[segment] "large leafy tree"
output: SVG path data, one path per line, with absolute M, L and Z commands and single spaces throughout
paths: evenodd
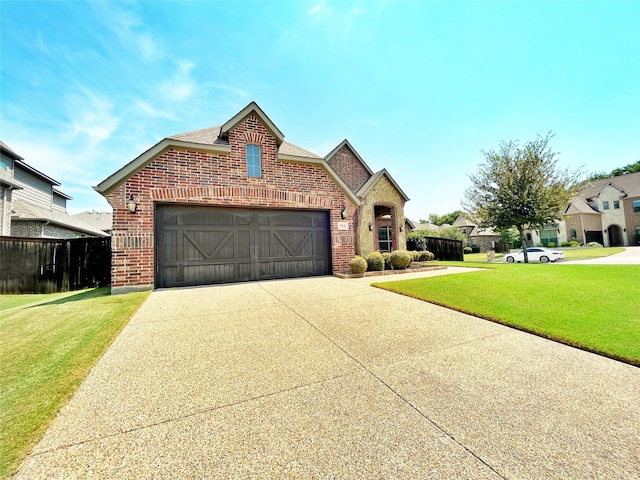
M 429 216 L 429 222 L 436 225 L 440 226 L 444 224 L 453 224 L 460 214 L 464 213 L 460 210 L 456 210 L 456 211 L 442 215 L 439 215 L 432 212 Z
M 548 134 L 522 145 L 513 141 L 501 143 L 498 150 L 482 151 L 486 161 L 480 165 L 478 173 L 470 176 L 472 184 L 465 193 L 463 204 L 466 212 L 479 226 L 491 228 L 498 231 L 515 227 L 524 243 L 524 230 L 542 227 L 557 220 L 565 207 L 576 193 L 581 175 L 579 171 L 572 172 L 560 169 L 557 164 L 557 153 L 553 152 L 549 144 L 554 135 Z M 525 262 L 528 262 L 528 257 L 525 250 Z

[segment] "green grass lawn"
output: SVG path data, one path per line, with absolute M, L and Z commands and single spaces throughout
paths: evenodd
M 489 267 L 478 272 L 373 284 L 378 287 L 421 299 L 494 321 L 635 365 L 640 367 L 640 296 L 637 289 L 640 284 L 640 270 L 638 266 L 610 265 L 488 264 L 476 264 Z M 452 265 L 474 265 L 460 262 L 446 262 Z
M 565 253 L 565 260 L 573 260 L 597 258 L 613 255 L 624 251 L 624 248 L 620 247 L 603 248 L 601 247 L 562 247 L 558 249 Z M 477 262 L 482 262 L 487 260 L 487 253 L 473 253 L 464 255 L 464 261 Z M 494 258 L 499 261 L 502 261 L 503 254 L 497 253 Z M 519 248 L 517 249 L 512 249 L 512 252 L 516 252 L 522 250 Z
M 149 292 L 133 293 L 125 295 L 111 296 L 108 288 L 96 289 L 48 295 L 0 295 L 2 310 L 0 318 L 0 406 L 0 478 L 6 478 L 15 471 L 28 452 L 44 432 L 57 413 L 133 314 L 148 296 Z

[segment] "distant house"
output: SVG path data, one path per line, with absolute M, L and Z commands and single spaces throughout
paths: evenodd
M 7 146 L 4 142 L 0 141 L 0 168 L 1 208 L 0 235 L 5 236 L 41 238 L 69 238 L 93 236 L 108 236 L 105 232 L 69 215 L 66 210 L 66 202 L 72 198 L 56 188 L 60 183 L 27 164 L 24 159 Z
M 463 215 L 459 215 L 452 226 L 460 228 L 464 232 L 467 237 L 469 246 L 471 247 L 474 252 L 484 253 L 490 251 L 490 250 L 499 251 L 500 234 L 490 229 L 481 228 Z
M 532 232 L 533 242 L 545 244 L 552 242 L 557 245 L 569 241 L 576 241 L 582 244 L 597 242 L 604 246 L 617 246 L 640 245 L 640 172 L 593 181 L 586 184 L 566 208 L 558 222 Z
M 89 225 L 96 229 L 100 230 L 109 235 L 111 235 L 113 228 L 113 216 L 111 212 L 92 210 L 94 211 L 87 211 L 72 215 L 72 217 L 77 219 L 88 225 Z

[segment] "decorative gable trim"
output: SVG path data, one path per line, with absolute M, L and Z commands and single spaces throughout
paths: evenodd
M 248 131 L 244 133 L 244 141 L 249 144 L 251 144 L 262 145 L 265 139 L 264 140 L 264 135 L 258 133 L 256 132 Z
M 244 120 L 248 116 L 253 113 L 258 117 L 274 137 L 278 146 L 280 146 L 284 140 L 284 135 L 275 125 L 258 105 L 253 101 L 220 127 L 220 137 L 228 137 L 229 132 Z
M 358 197 L 364 198 L 372 188 L 379 180 L 383 176 L 385 176 L 398 192 L 405 201 L 409 201 L 409 198 L 407 196 L 387 171 L 386 169 L 382 169 L 370 178 L 361 188 L 357 193 Z
M 227 155 L 231 153 L 231 145 L 212 144 L 208 145 L 166 138 L 149 149 L 96 186 L 93 186 L 94 190 L 104 195 L 121 183 L 125 181 L 142 169 L 169 148 L 174 148 L 184 150 L 189 150 L 207 153 Z

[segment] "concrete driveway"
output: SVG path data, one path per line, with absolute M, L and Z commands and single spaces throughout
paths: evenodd
M 640 369 L 440 307 L 370 287 L 370 279 L 345 280 L 329 277 L 155 291 L 93 370 L 24 463 L 17 478 L 380 478 L 513 478 L 640 479 Z M 450 268 L 446 273 L 467 270 Z

